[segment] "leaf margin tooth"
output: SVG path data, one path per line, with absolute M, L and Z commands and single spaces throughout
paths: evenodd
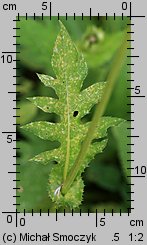
M 37 75 L 39 79 L 46 87 L 53 88 L 55 91 L 59 99 L 60 89 L 60 84 L 58 79 L 54 78 L 53 77 L 48 75 L 42 74 L 37 73 Z
M 32 97 L 28 97 L 27 100 L 28 100 L 41 110 L 45 112 L 46 113 L 55 113 L 59 115 L 61 113 L 60 108 L 60 104 L 59 99 L 45 96 L 36 96 Z M 44 106 L 41 105 L 45 104 L 44 105 Z
M 54 141 L 59 141 L 60 143 L 61 137 L 59 134 L 60 130 L 59 124 L 60 126 L 60 123 L 53 123 L 45 121 L 35 121 L 37 122 L 32 122 L 25 125 L 21 126 L 21 130 L 22 129 L 34 134 L 36 136 L 40 138 L 40 139 Z M 47 128 L 48 132 L 46 130 Z M 49 126 L 51 127 L 48 127 Z
M 47 151 L 42 152 L 39 154 L 34 156 L 33 158 L 29 159 L 29 162 L 36 162 L 34 163 L 38 164 L 46 165 L 51 162 L 57 161 L 58 164 L 60 164 L 60 159 L 61 155 L 60 155 L 61 153 L 60 148 L 61 147 L 57 148 Z
M 76 98 L 79 99 L 79 106 L 78 110 L 80 111 L 80 116 L 81 118 L 88 114 L 94 105 L 95 105 L 100 102 L 107 82 L 96 82 L 80 92 L 78 97 Z

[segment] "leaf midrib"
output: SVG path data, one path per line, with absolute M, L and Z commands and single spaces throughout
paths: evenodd
M 70 156 L 70 105 L 69 92 L 68 85 L 68 81 L 66 81 L 66 98 L 67 114 L 67 138 L 66 153 L 66 158 L 64 168 L 63 177 L 63 181 L 65 181 L 67 176 L 68 169 Z

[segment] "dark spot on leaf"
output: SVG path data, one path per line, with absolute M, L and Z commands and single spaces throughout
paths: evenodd
M 73 116 L 74 117 L 76 117 L 78 115 L 78 111 L 74 111 Z
M 53 163 L 53 164 L 57 165 L 58 163 L 58 162 L 54 160 Z

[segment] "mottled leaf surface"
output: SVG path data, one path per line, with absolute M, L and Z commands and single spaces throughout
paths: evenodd
M 82 123 L 81 118 L 88 113 L 93 106 L 100 101 L 103 94 L 106 82 L 97 83 L 81 91 L 83 84 L 83 82 L 87 75 L 87 65 L 82 54 L 78 52 L 63 24 L 60 21 L 60 32 L 55 43 L 51 62 L 56 77 L 54 78 L 44 75 L 39 75 L 40 80 L 44 83 L 45 86 L 51 87 L 56 91 L 57 98 L 41 97 L 37 97 L 29 98 L 29 100 L 46 113 L 54 112 L 60 116 L 60 120 L 58 123 L 54 123 L 42 121 L 38 122 L 33 122 L 22 127 L 27 131 L 36 135 L 42 139 L 51 140 L 56 140 L 60 142 L 60 147 L 51 151 L 47 151 L 35 156 L 32 160 L 38 163 L 46 164 L 52 161 L 56 161 L 57 163 L 51 171 L 49 176 L 48 189 L 49 197 L 56 203 L 57 207 L 64 207 L 76 208 L 81 204 L 84 186 L 81 174 L 88 165 L 89 162 L 94 158 L 95 154 L 102 152 L 107 143 L 107 129 L 112 126 L 116 126 L 123 121 L 120 119 L 108 117 L 103 117 L 97 129 L 94 139 L 100 139 L 102 140 L 92 142 L 84 162 L 75 180 L 68 191 L 63 197 L 60 191 L 59 195 L 54 195 L 58 187 L 62 187 L 64 169 L 65 165 L 68 166 L 68 173 L 73 165 L 78 154 L 82 143 L 86 135 L 90 123 Z

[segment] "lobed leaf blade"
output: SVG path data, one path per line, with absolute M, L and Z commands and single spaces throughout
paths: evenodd
M 44 85 L 54 89 L 59 99 L 57 99 L 46 97 L 34 97 L 28 99 L 45 112 L 54 112 L 58 114 L 61 119 L 60 123 L 40 122 L 34 122 L 21 127 L 31 133 L 32 133 L 45 140 L 55 140 L 60 142 L 59 148 L 49 151 L 41 153 L 31 160 L 37 163 L 41 163 L 45 165 L 51 161 L 56 161 L 57 163 L 52 169 L 49 176 L 48 190 L 49 196 L 58 208 L 59 206 L 74 208 L 78 207 L 82 203 L 83 190 L 84 186 L 81 175 L 90 162 L 95 156 L 97 153 L 101 153 L 106 146 L 107 142 L 107 131 L 110 127 L 119 125 L 124 120 L 110 117 L 102 117 L 96 131 L 94 138 L 100 140 L 94 143 L 91 143 L 88 153 L 84 160 L 83 164 L 80 168 L 77 176 L 71 185 L 67 193 L 64 195 L 60 192 L 56 195 L 58 188 L 61 189 L 63 183 L 67 175 L 74 164 L 75 160 L 78 156 L 78 152 L 83 142 L 89 127 L 89 123 L 83 124 L 81 120 L 82 117 L 89 112 L 92 106 L 100 102 L 106 85 L 106 83 L 104 82 L 94 84 L 84 90 L 81 91 L 85 77 L 87 76 L 87 65 L 83 56 L 78 51 L 71 39 L 63 24 L 60 21 L 60 32 L 57 38 L 54 49 L 51 63 L 56 77 L 55 79 L 46 75 L 38 75 L 39 78 Z

